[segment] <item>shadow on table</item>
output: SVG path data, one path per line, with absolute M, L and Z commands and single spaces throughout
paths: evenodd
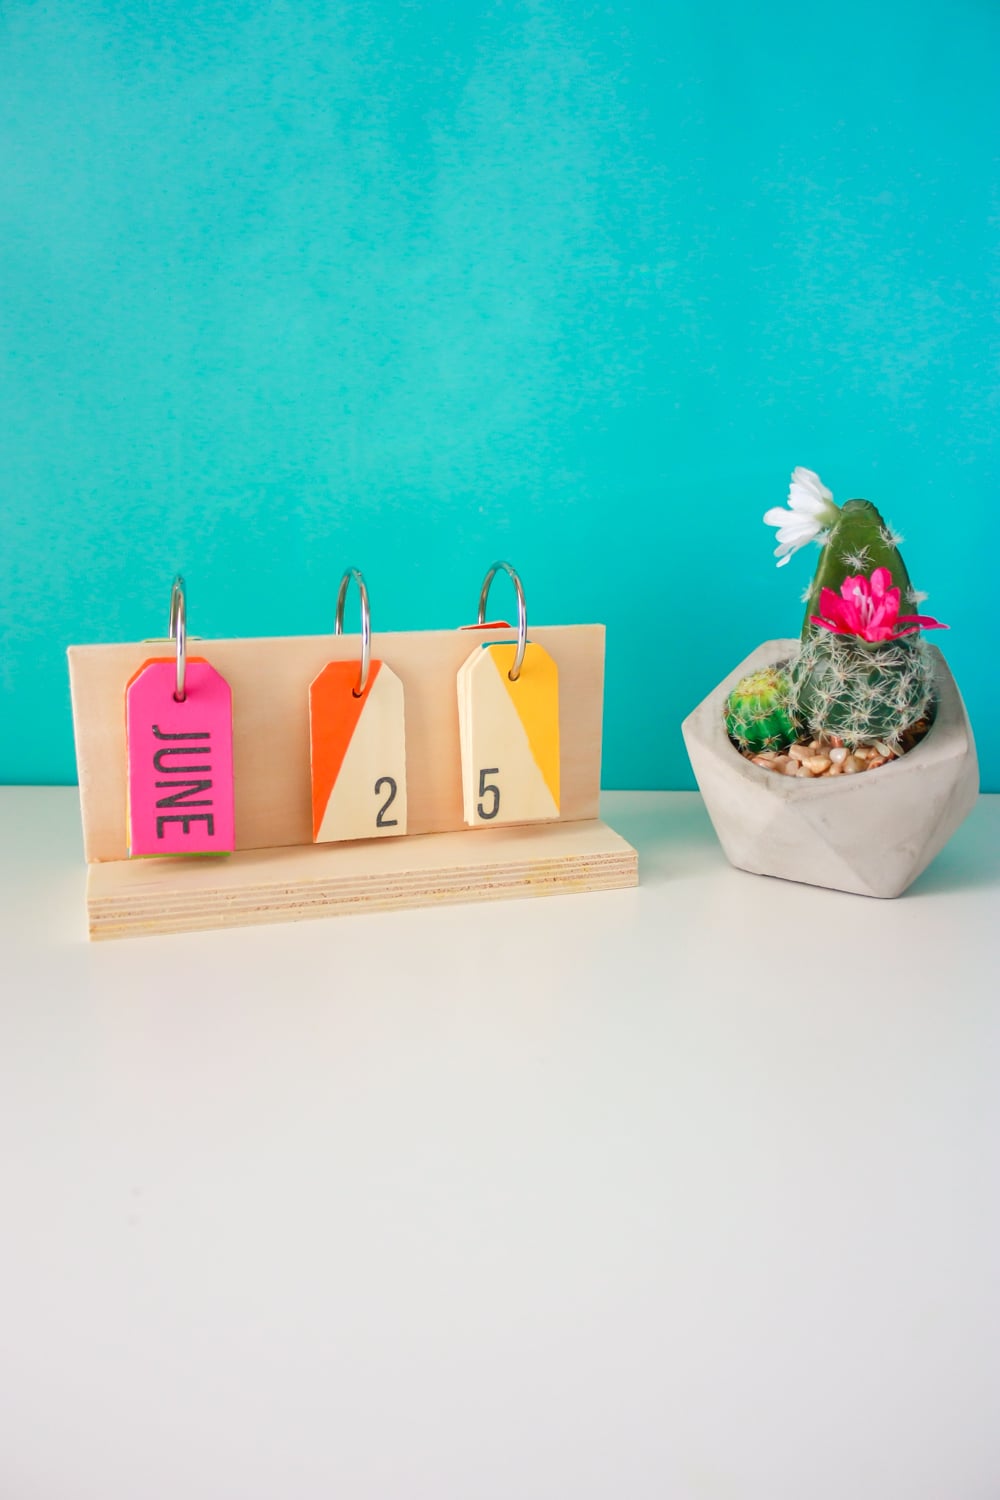
M 653 809 L 617 810 L 610 818 L 613 827 L 639 852 L 641 884 L 715 875 L 728 864 L 701 799 L 690 799 L 681 804 Z M 960 829 L 901 899 L 917 898 L 965 890 L 1000 888 L 1000 831 L 994 818 L 984 816 L 983 804 Z
M 610 818 L 611 826 L 638 851 L 641 884 L 716 873 L 726 862 L 704 805 L 699 799 L 692 799 L 679 806 L 669 806 L 652 810 L 616 811 Z
M 917 879 L 904 896 L 917 897 L 956 891 L 1000 887 L 1000 840 L 994 827 L 974 813 L 972 818 L 962 826 L 928 868 Z

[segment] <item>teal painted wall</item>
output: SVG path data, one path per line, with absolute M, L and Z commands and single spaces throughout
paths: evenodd
M 7 0 L 0 15 L 0 602 L 3 708 L 0 781 L 72 781 L 74 766 L 64 654 L 67 643 L 159 634 L 175 568 L 188 575 L 191 628 L 202 635 L 312 633 L 330 628 L 338 571 L 353 562 L 368 574 L 377 629 L 453 625 L 469 618 L 486 565 L 504 555 L 521 568 L 537 622 L 607 621 L 606 786 L 691 786 L 677 723 L 760 638 L 795 632 L 813 552 L 776 572 L 761 512 L 784 499 L 793 464 L 817 468 L 839 499 L 868 495 L 906 535 L 909 570 L 951 632 L 944 644 L 974 716 L 987 788 L 1000 789 L 996 640 L 998 339 L 997 296 L 1000 11 L 993 0 L 703 6 L 696 0 L 586 6 L 575 0 L 363 0 L 359 3 L 77 0 Z

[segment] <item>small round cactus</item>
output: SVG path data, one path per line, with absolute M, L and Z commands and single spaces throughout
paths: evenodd
M 784 749 L 795 737 L 793 722 L 788 710 L 790 683 L 787 673 L 780 667 L 768 667 L 744 677 L 731 692 L 727 701 L 725 720 L 728 734 L 741 751 L 757 752 Z
M 932 661 L 923 640 L 914 635 L 873 643 L 854 636 L 816 633 L 805 637 L 790 670 L 790 711 L 797 729 L 816 736 L 839 735 L 848 747 L 878 739 L 893 747 L 919 720 L 930 717 L 934 698 Z

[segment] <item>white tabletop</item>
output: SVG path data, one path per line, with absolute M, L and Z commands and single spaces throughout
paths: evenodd
M 906 897 L 890 904 L 756 878 L 727 868 L 698 798 L 689 794 L 609 794 L 603 815 L 640 849 L 640 889 L 87 945 L 74 790 L 0 791 L 3 971 L 0 1011 L 0 1493 L 6 1500 L 666 1500 L 992 1500 L 1000 1493 L 1000 798 L 986 799 Z

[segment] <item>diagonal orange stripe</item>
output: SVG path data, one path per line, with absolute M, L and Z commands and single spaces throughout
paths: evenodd
M 311 759 L 313 840 L 317 838 L 330 797 L 361 715 L 378 674 L 382 662 L 372 659 L 364 693 L 359 698 L 354 695 L 359 670 L 357 661 L 329 662 L 310 686 L 310 751 Z

